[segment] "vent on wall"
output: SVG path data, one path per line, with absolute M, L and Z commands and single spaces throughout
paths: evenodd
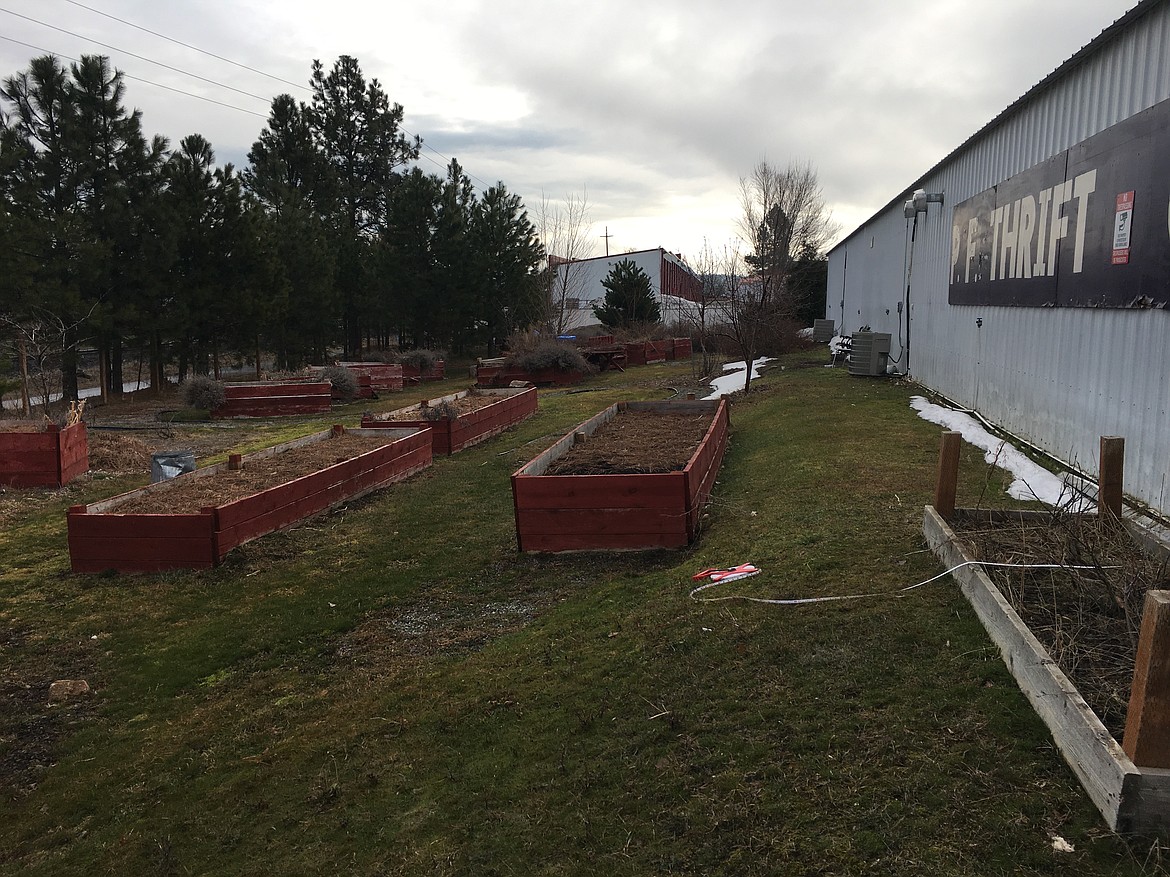
M 849 357 L 848 370 L 851 375 L 868 376 L 885 375 L 887 362 L 891 347 L 891 333 L 855 332 L 852 336 L 852 343 Z

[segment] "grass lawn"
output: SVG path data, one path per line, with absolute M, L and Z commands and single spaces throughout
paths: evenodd
M 801 366 L 808 354 L 781 359 L 732 410 L 732 440 L 699 543 L 683 552 L 518 556 L 508 475 L 569 429 L 618 399 L 667 398 L 669 383 L 690 378 L 686 365 L 669 364 L 596 377 L 580 391 L 542 391 L 537 416 L 404 482 L 302 526 L 246 545 L 209 573 L 77 577 L 69 573 L 64 510 L 129 488 L 133 482 L 89 479 L 59 492 L 42 491 L 0 531 L 0 691 L 8 708 L 0 719 L 0 873 L 28 875 L 572 874 L 1162 874 L 1152 841 L 1112 836 L 1066 766 L 957 589 L 948 579 L 901 597 L 789 607 L 689 600 L 694 571 L 752 561 L 763 573 L 704 593 L 791 597 L 897 590 L 940 571 L 921 538 L 921 507 L 931 499 L 940 430 L 909 409 L 914 385 L 849 377 L 844 370 Z M 1003 477 L 964 447 L 959 504 L 1002 492 Z M 48 706 L 50 682 L 84 677 L 94 689 L 89 698 Z M 1052 836 L 1067 838 L 1076 852 L 1054 853 Z

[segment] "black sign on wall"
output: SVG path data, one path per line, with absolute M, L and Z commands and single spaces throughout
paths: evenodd
M 953 216 L 949 303 L 958 305 L 977 304 L 1043 307 L 1164 307 L 1170 299 L 1170 101 L 1165 101 L 955 206 Z

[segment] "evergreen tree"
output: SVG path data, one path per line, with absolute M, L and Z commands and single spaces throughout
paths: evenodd
M 594 314 L 603 325 L 612 328 L 625 328 L 639 324 L 661 322 L 660 308 L 649 277 L 646 272 L 629 259 L 623 259 L 613 265 L 602 285 L 607 291 L 602 305 L 593 307 Z
M 472 258 L 478 284 L 477 318 L 488 345 L 489 355 L 494 355 L 498 343 L 502 341 L 517 327 L 525 327 L 539 320 L 545 312 L 544 291 L 540 281 L 539 270 L 545 256 L 543 248 L 519 197 L 508 193 L 503 183 L 498 183 L 485 192 L 474 213 L 472 227 Z
M 338 234 L 337 247 L 338 263 L 337 278 L 342 304 L 343 331 L 346 356 L 358 356 L 365 327 L 372 311 L 369 291 L 376 287 L 369 272 L 372 237 L 384 228 L 389 199 L 400 176 L 397 168 L 418 157 L 419 141 L 410 142 L 399 128 L 405 111 L 399 103 L 391 105 L 377 78 L 367 82 L 356 59 L 343 54 L 327 74 L 319 61 L 314 61 L 310 85 L 313 92 L 309 116 L 317 145 L 327 162 L 333 197 L 329 215 Z

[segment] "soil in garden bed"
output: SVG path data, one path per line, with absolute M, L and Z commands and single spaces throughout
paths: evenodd
M 959 521 L 955 531 L 973 559 L 1004 563 L 1033 564 L 1055 563 L 1092 567 L 1084 570 L 984 568 L 994 583 L 1116 740 L 1121 741 L 1124 730 L 1145 591 L 1170 587 L 1166 564 L 1142 552 L 1123 527 L 1108 519 L 1098 520 L 1093 516 L 1054 514 L 1049 521 L 1020 523 Z
M 130 514 L 178 514 L 198 512 L 202 508 L 222 505 L 355 457 L 392 442 L 392 438 L 362 437 L 346 434 L 257 459 L 246 459 L 244 469 L 223 471 L 214 475 L 195 479 L 185 479 L 168 490 L 146 493 L 117 506 L 112 512 Z
M 582 443 L 576 444 L 569 452 L 552 463 L 545 474 L 560 475 L 651 474 L 678 471 L 685 467 L 712 423 L 712 413 L 662 413 L 626 410 L 621 412 L 611 421 L 601 426 Z

